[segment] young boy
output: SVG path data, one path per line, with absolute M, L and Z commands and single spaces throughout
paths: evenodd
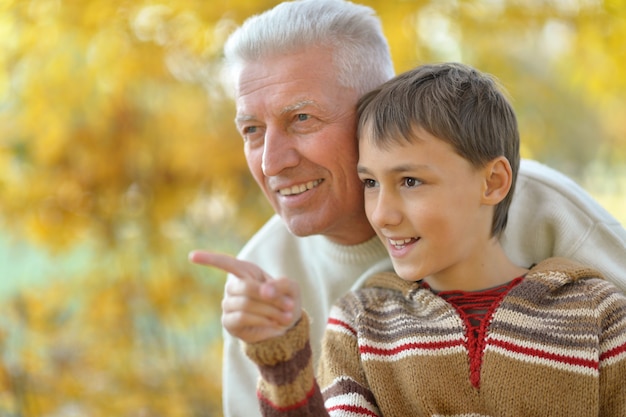
M 519 163 L 519 136 L 514 112 L 492 77 L 460 64 L 423 65 L 396 77 L 359 101 L 359 175 L 364 185 L 365 207 L 368 219 L 387 248 L 396 272 L 373 276 L 363 287 L 342 297 L 330 312 L 316 383 L 308 338 L 308 316 L 301 311 L 298 287 L 288 278 L 272 280 L 256 266 L 215 254 L 213 264 L 243 278 L 223 303 L 225 329 L 244 340 L 246 353 L 259 367 L 262 377 L 257 392 L 264 415 L 309 416 L 621 416 L 626 414 L 626 297 L 595 270 L 562 258 L 553 258 L 527 268 L 510 262 L 498 240 L 505 227 Z

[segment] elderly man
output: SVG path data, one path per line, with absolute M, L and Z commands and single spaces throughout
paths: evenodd
M 314 359 L 319 357 L 319 345 L 331 305 L 338 297 L 373 273 L 392 269 L 386 251 L 367 221 L 363 205 L 363 187 L 357 175 L 356 104 L 359 97 L 391 78 L 394 73 L 388 45 L 373 9 L 341 0 L 297 0 L 283 3 L 264 13 L 249 18 L 227 41 L 224 54 L 234 77 L 236 92 L 236 123 L 244 142 L 244 151 L 251 172 L 276 213 L 251 239 L 237 257 L 255 263 L 273 277 L 287 276 L 298 280 L 303 293 L 303 307 L 311 318 L 311 337 Z M 573 181 L 545 166 L 533 161 L 523 160 L 503 242 L 507 255 L 519 265 L 526 267 L 551 256 L 565 256 L 596 267 L 612 282 L 626 290 L 626 230 Z M 224 416 L 247 417 L 260 415 L 255 392 L 258 373 L 256 366 L 243 354 L 236 339 L 224 332 L 223 393 Z M 230 275 L 226 287 L 231 300 L 243 289 Z M 210 265 L 209 254 L 197 250 L 189 256 L 193 262 Z M 254 322 L 249 322 L 249 330 L 254 331 Z

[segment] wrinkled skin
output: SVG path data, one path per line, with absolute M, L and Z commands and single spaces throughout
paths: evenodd
M 244 152 L 250 171 L 275 211 L 295 236 L 322 234 L 337 243 L 348 245 L 362 243 L 375 235 L 367 221 L 363 206 L 363 186 L 356 173 L 358 150 L 356 134 L 358 92 L 340 85 L 332 65 L 331 50 L 313 48 L 302 52 L 263 59 L 245 65 L 238 77 L 236 99 L 236 125 L 244 140 Z

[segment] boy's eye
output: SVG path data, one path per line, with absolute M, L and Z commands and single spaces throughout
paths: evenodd
M 404 179 L 404 183 L 406 186 L 410 188 L 415 187 L 421 184 L 421 181 L 415 178 L 409 177 L 405 178 Z
M 362 181 L 366 189 L 367 188 L 372 188 L 376 186 L 376 181 L 372 179 L 363 179 Z

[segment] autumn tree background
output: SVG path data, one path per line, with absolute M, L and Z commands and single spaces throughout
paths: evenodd
M 233 126 L 234 107 L 221 62 L 221 46 L 232 29 L 250 15 L 271 7 L 278 1 L 214 0 L 131 1 L 127 0 L 0 0 L 0 417 L 64 416 L 220 416 L 221 330 L 219 320 L 223 274 L 187 263 L 188 251 L 205 247 L 234 254 L 271 212 L 248 173 L 240 140 Z M 624 223 L 626 219 L 626 0 L 556 0 L 534 1 L 498 0 L 362 0 L 380 14 L 399 73 L 421 62 L 460 60 L 497 75 L 511 95 L 520 121 L 524 157 L 540 160 L 572 176 Z

